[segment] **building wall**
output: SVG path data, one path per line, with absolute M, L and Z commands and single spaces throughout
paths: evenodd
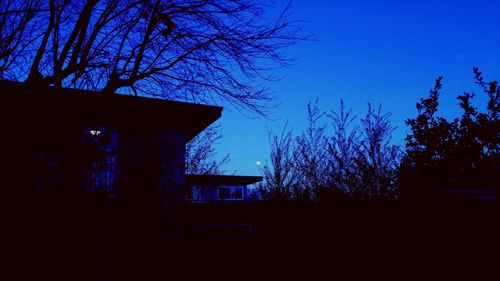
M 175 219 L 175 205 L 185 199 L 184 188 L 185 184 L 184 165 L 186 132 L 182 130 L 149 128 L 145 129 L 128 127 L 123 124 L 114 124 L 110 127 L 100 124 L 72 123 L 62 118 L 58 120 L 50 120 L 46 122 L 35 122 L 18 120 L 15 124 L 6 124 L 3 129 L 10 133 L 2 137 L 2 175 L 5 191 L 22 193 L 66 193 L 97 190 L 86 190 L 81 184 L 85 173 L 82 169 L 82 160 L 90 157 L 82 147 L 82 141 L 92 128 L 96 128 L 102 131 L 109 129 L 118 134 L 113 139 L 116 143 L 112 149 L 116 149 L 116 167 L 114 172 L 111 190 L 113 195 L 129 197 L 128 201 L 121 205 L 140 220 L 141 215 L 150 216 L 160 230 L 160 234 L 173 235 L 179 231 Z M 139 210 L 145 206 L 151 208 L 147 211 Z M 99 191 L 108 191 L 107 188 Z
M 118 175 L 119 181 L 119 188 L 126 192 L 153 193 L 164 196 L 178 196 L 181 191 L 180 187 L 184 185 L 184 134 L 179 131 L 153 131 L 126 129 L 120 132 Z
M 201 194 L 202 199 L 201 202 L 207 202 L 205 203 L 214 202 L 231 202 L 246 201 L 248 200 L 247 187 L 248 186 L 230 185 L 197 185 L 202 187 L 202 196 Z M 235 187 L 242 188 L 242 200 L 219 200 L 219 196 L 218 191 L 219 187 Z
M 39 132 L 35 130 L 34 126 L 29 126 L 29 122 L 25 123 L 20 120 L 21 126 L 13 122 L 17 116 L 4 116 L 0 114 L 2 133 L 0 139 L 0 171 L 2 191 L 3 194 L 22 194 L 34 192 L 37 181 L 37 170 L 39 166 L 38 160 L 39 154 Z
M 176 204 L 184 200 L 184 194 L 185 178 L 184 173 L 185 141 L 185 133 L 177 130 L 151 131 L 147 130 L 127 129 L 121 132 L 120 136 L 118 174 L 118 188 L 127 193 L 140 194 L 146 196 L 151 196 L 152 200 L 151 204 L 158 204 L 157 209 L 160 221 L 159 230 L 162 236 L 176 236 L 179 231 L 175 217 Z

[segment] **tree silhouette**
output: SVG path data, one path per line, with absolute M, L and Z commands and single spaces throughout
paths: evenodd
M 294 200 L 329 201 L 347 197 L 355 199 L 392 199 L 399 198 L 397 171 L 400 161 L 400 148 L 390 142 L 393 128 L 389 121 L 390 114 L 382 113 L 381 106 L 375 111 L 369 103 L 367 115 L 360 120 L 362 126 L 354 126 L 356 116 L 352 116 L 350 110 L 346 110 L 341 99 L 339 111 L 332 110 L 329 114 L 320 110 L 317 99 L 314 103 L 308 103 L 307 107 L 308 117 L 308 126 L 298 137 L 293 138 L 292 131 L 285 126 L 279 135 L 269 132 L 270 156 L 271 166 L 265 166 L 261 171 L 264 177 L 264 183 L 261 187 L 264 198 Z M 330 129 L 322 123 L 326 116 L 333 122 Z M 327 133 L 331 129 L 331 136 Z
M 294 170 L 293 156 L 294 151 L 292 131 L 287 128 L 287 124 L 285 124 L 282 131 L 279 135 L 269 131 L 268 134 L 271 151 L 270 152 L 270 167 L 266 164 L 261 171 L 265 184 L 260 186 L 259 190 L 263 198 L 277 200 L 285 200 L 294 198 L 303 193 L 298 190 L 299 187 L 296 182 L 296 174 Z
M 397 179 L 397 170 L 400 159 L 399 147 L 391 143 L 391 137 L 394 129 L 389 121 L 390 113 L 382 113 L 381 104 L 376 111 L 369 103 L 366 115 L 360 119 L 361 127 L 353 124 L 357 117 L 351 115 L 351 110 L 346 110 L 341 99 L 339 111 L 333 111 L 328 115 L 332 122 L 333 133 L 329 140 L 327 159 L 329 163 L 329 169 L 326 175 L 331 190 L 339 190 L 356 199 L 393 199 L 398 198 L 399 194 Z
M 471 100 L 476 94 L 467 92 L 457 97 L 459 104 L 463 111 L 461 116 L 450 121 L 436 114 L 439 103 L 439 92 L 442 87 L 442 77 L 438 78 L 428 98 L 422 99 L 416 105 L 418 116 L 405 121 L 412 131 L 406 138 L 406 152 L 400 170 L 400 178 L 402 187 L 407 196 L 412 196 L 420 192 L 433 192 L 446 188 L 473 189 L 493 188 L 498 185 L 499 143 L 500 120 L 498 115 L 500 108 L 500 90 L 496 81 L 490 82 L 485 82 L 481 72 L 474 67 L 475 81 L 489 97 L 485 112 L 480 112 L 471 104 Z
M 224 172 L 221 167 L 230 161 L 230 155 L 228 154 L 218 161 L 215 158 L 217 154 L 213 145 L 222 138 L 219 125 L 211 125 L 198 135 L 186 144 L 185 165 L 186 174 L 214 175 L 218 175 Z
M 368 111 L 365 117 L 361 119 L 362 128 L 361 133 L 361 140 L 358 146 L 355 161 L 359 180 L 358 187 L 354 191 L 358 197 L 365 199 L 398 198 L 399 194 L 397 174 L 397 170 L 400 162 L 400 147 L 391 143 L 391 135 L 395 128 L 389 122 L 390 113 L 382 114 L 382 109 L 380 105 L 376 112 L 369 103 L 368 106 Z
M 304 192 L 303 197 L 312 197 L 313 199 L 324 192 L 327 185 L 326 179 L 328 160 L 326 148 L 327 146 L 327 139 L 325 133 L 326 125 L 319 124 L 326 113 L 321 111 L 318 105 L 318 98 L 313 104 L 307 103 L 307 115 L 308 126 L 295 140 L 296 145 L 293 160 L 298 180 L 298 184 L 301 188 L 301 192 Z
M 332 134 L 328 141 L 328 145 L 327 149 L 328 153 L 328 163 L 329 167 L 327 177 L 328 181 L 328 185 L 330 188 L 337 189 L 346 194 L 352 194 L 356 179 L 356 151 L 360 136 L 359 131 L 359 126 L 354 125 L 353 123 L 357 117 L 351 115 L 351 110 L 346 110 L 344 104 L 343 100 L 340 100 L 340 106 L 338 110 L 331 110 L 328 116 L 332 122 Z
M 286 6 L 281 14 L 273 21 L 267 21 L 264 12 L 266 6 L 255 0 L 193 0 L 189 1 L 141 0 L 90 0 L 84 1 L 62 0 L 38 0 L 16 1 L 0 1 L 0 79 L 22 80 L 32 84 L 95 90 L 110 93 L 122 91 L 139 95 L 146 95 L 203 102 L 226 101 L 243 110 L 263 114 L 271 98 L 266 88 L 259 83 L 259 79 L 274 79 L 270 73 L 272 66 L 285 66 L 289 61 L 281 52 L 283 48 L 301 40 L 298 23 L 290 19 L 290 3 Z

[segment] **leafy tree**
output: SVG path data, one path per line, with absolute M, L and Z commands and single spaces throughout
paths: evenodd
M 298 23 L 290 19 L 290 3 L 274 21 L 267 21 L 265 15 L 265 5 L 255 0 L 176 0 L 172 1 L 160 0 L 31 0 L 23 1 L 7 0 L 0 2 L 0 79 L 21 80 L 40 86 L 48 85 L 101 91 L 109 94 L 120 90 L 137 95 L 159 96 L 163 98 L 210 102 L 217 100 L 228 102 L 239 108 L 262 114 L 271 98 L 267 89 L 259 83 L 260 79 L 273 79 L 269 72 L 271 66 L 285 66 L 289 61 L 282 53 L 283 48 L 302 40 Z
M 500 123 L 498 114 L 500 109 L 500 90 L 496 81 L 490 82 L 485 82 L 481 72 L 475 67 L 474 70 L 476 83 L 488 97 L 488 101 L 485 112 L 480 112 L 472 105 L 471 100 L 476 94 L 467 92 L 458 96 L 459 104 L 463 111 L 461 116 L 450 121 L 442 117 L 437 116 L 442 77 L 438 78 L 428 98 L 422 99 L 417 104 L 418 117 L 408 119 L 406 122 L 412 131 L 406 138 L 406 152 L 400 170 L 400 176 L 402 187 L 407 195 L 411 196 L 418 192 L 433 192 L 439 189 L 448 188 L 494 188 L 498 183 L 498 177 L 499 139 Z

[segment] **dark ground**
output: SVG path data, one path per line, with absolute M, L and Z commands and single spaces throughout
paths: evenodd
M 499 201 L 403 201 L 393 202 L 341 201 L 322 204 L 302 203 L 254 203 L 234 205 L 182 205 L 177 211 L 177 219 L 182 235 L 174 238 L 159 238 L 156 212 L 152 204 L 138 200 L 111 200 L 97 196 L 60 199 L 46 196 L 6 202 L 4 226 L 4 243 L 8 269 L 16 278 L 2 280 L 157 280 L 177 280 L 176 276 L 191 277 L 260 277 L 336 276 L 340 275 L 359 276 L 393 275 L 401 277 L 420 276 L 424 278 L 436 277 L 436 270 L 449 277 L 451 273 L 496 274 L 500 259 Z

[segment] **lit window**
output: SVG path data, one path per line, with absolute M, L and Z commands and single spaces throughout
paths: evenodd
M 82 128 L 78 126 L 72 128 L 68 128 L 61 132 L 48 130 L 47 138 L 41 148 L 39 177 L 37 181 L 37 188 L 39 191 L 50 190 L 76 190 L 88 192 L 98 192 L 107 193 L 112 196 L 115 191 L 117 160 L 118 139 L 119 135 L 117 129 L 101 126 L 94 125 Z M 68 131 L 73 135 L 79 134 L 81 138 L 66 138 L 62 135 Z
M 88 192 L 106 192 L 112 194 L 114 185 L 115 185 L 118 138 L 118 132 L 116 129 L 103 127 L 92 127 L 87 129 L 83 132 L 89 132 L 83 135 L 82 145 L 80 150 L 83 152 L 83 156 L 81 166 L 83 171 L 82 184 L 84 190 Z

